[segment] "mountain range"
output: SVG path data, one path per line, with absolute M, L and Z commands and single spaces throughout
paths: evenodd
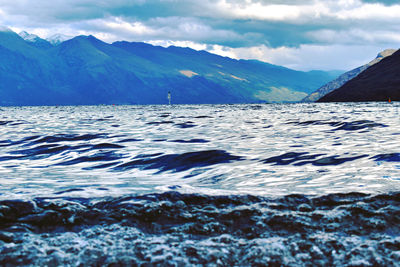
M 351 80 L 357 76 L 368 68 L 385 58 L 391 55 L 398 50 L 394 49 L 386 49 L 378 54 L 376 58 L 368 63 L 364 65 L 344 73 L 337 78 L 331 81 L 320 88 L 316 91 L 312 93 L 302 100 L 302 102 L 314 102 L 318 100 L 329 93 L 341 87 L 347 82 Z
M 145 43 L 120 41 L 108 44 L 92 36 L 79 36 L 72 38 L 61 35 L 54 36 L 50 41 L 25 32 L 19 35 L 10 30 L 1 30 L 0 37 L 0 105 L 60 105 L 103 104 L 168 104 L 167 94 L 171 91 L 172 103 L 181 104 L 212 103 L 249 103 L 272 102 L 293 102 L 298 101 L 339 75 L 338 72 L 313 71 L 307 72 L 298 71 L 254 60 L 238 60 L 220 56 L 203 51 L 173 46 L 166 48 Z
M 377 63 L 369 67 L 354 78 L 339 88 L 329 93 L 318 100 L 318 102 L 354 102 L 377 101 L 400 101 L 400 50 L 397 50 L 396 52 Z

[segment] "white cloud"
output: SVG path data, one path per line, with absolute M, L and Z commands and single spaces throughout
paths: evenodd
M 359 46 L 337 45 L 302 45 L 296 48 L 292 47 L 286 47 L 270 48 L 262 45 L 257 47 L 228 49 L 230 55 L 235 58 L 248 59 L 258 59 L 270 63 L 284 66 L 292 69 L 308 71 L 309 70 L 349 70 L 365 64 L 376 57 L 377 53 L 384 49 L 374 46 L 357 45 Z M 215 49 L 213 52 L 219 53 Z M 386 47 L 390 49 L 394 47 Z
M 116 18 L 113 20 L 105 21 L 101 20 L 100 23 L 104 23 L 105 28 L 107 28 L 115 32 L 123 32 L 135 35 L 152 35 L 156 34 L 156 31 L 140 22 L 136 22 L 130 23 L 125 21 L 120 18 Z
M 359 3 L 348 10 L 343 8 L 339 12 L 334 14 L 335 17 L 342 20 L 382 20 L 386 21 L 393 20 L 399 21 L 400 17 L 399 18 L 400 10 L 400 4 L 397 5 L 387 6 L 378 3 L 372 4 L 363 4 Z M 360 1 L 355 1 L 358 2 Z
M 378 3 L 365 3 L 360 0 L 323 0 L 307 1 L 302 4 L 299 0 L 297 4 L 271 4 L 267 1 L 263 2 L 241 1 L 234 2 L 225 0 L 220 0 L 215 6 L 218 14 L 227 17 L 239 19 L 249 19 L 269 21 L 277 21 L 295 23 L 308 23 L 317 20 L 326 20 L 330 23 L 334 20 L 349 20 L 353 21 L 362 20 L 391 20 L 400 21 L 400 3 L 397 5 L 388 6 Z M 322 21 L 316 22 L 321 23 Z
M 147 42 L 151 44 L 166 47 L 172 46 L 187 47 L 197 50 L 205 50 L 211 53 L 236 59 L 257 59 L 269 63 L 283 66 L 297 70 L 307 71 L 312 70 L 350 70 L 365 64 L 374 59 L 379 52 L 387 48 L 397 48 L 395 47 L 387 47 L 383 48 L 375 46 L 357 45 L 302 45 L 298 47 L 285 47 L 271 48 L 264 45 L 242 48 L 232 48 L 219 45 L 210 45 L 186 41 L 175 41 L 153 40 Z
M 356 44 L 360 45 L 371 44 L 396 44 L 396 43 L 400 44 L 400 32 L 396 32 L 385 30 L 375 30 L 372 35 L 370 30 L 369 32 L 368 29 L 354 28 L 353 29 L 339 30 L 329 30 L 327 29 L 314 31 L 306 34 L 313 39 L 321 43 L 330 44 L 334 43 L 339 44 Z
M 169 18 L 155 18 L 145 22 L 135 21 L 129 21 L 128 19 L 120 17 L 110 17 L 106 18 L 84 21 L 79 26 L 76 22 L 71 29 L 76 28 L 85 29 L 85 32 L 91 32 L 91 34 L 96 36 L 105 35 L 104 40 L 110 42 L 119 40 L 138 41 L 161 40 L 170 41 L 191 42 L 195 43 L 204 42 L 210 43 L 226 40 L 231 40 L 233 41 L 243 39 L 240 35 L 232 31 L 215 29 L 205 24 L 201 21 L 191 18 L 167 17 Z
M 349 69 L 365 63 L 374 57 L 376 53 L 385 48 L 397 48 L 400 43 L 400 3 L 390 6 L 377 3 L 366 3 L 360 0 L 170 0 L 41 0 L 0 0 L 0 24 L 7 26 L 18 32 L 24 30 L 45 38 L 57 32 L 72 36 L 91 34 L 107 42 L 120 40 L 149 42 L 153 44 L 166 46 L 171 45 L 186 46 L 199 50 L 205 50 L 225 56 L 236 58 L 257 59 L 297 69 Z
M 197 51 L 203 50 L 207 50 L 207 45 L 205 44 L 196 43 L 191 41 L 180 41 L 162 40 L 150 40 L 146 42 L 156 46 L 168 47 L 170 46 L 185 47 L 189 47 L 195 50 L 199 50 Z
M 232 16 L 237 18 L 246 19 L 269 20 L 275 21 L 279 21 L 294 20 L 299 18 L 303 10 L 300 6 L 286 5 L 264 5 L 258 2 L 256 3 L 249 3 L 235 4 L 229 3 L 225 1 L 221 1 L 217 4 L 217 8 L 221 11 L 226 11 Z

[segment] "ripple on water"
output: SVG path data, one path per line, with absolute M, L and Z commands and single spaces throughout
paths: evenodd
M 302 126 L 319 125 L 328 125 L 334 127 L 333 131 L 345 130 L 346 131 L 352 131 L 364 129 L 368 129 L 378 127 L 389 127 L 386 125 L 381 123 L 377 123 L 372 121 L 366 120 L 360 120 L 348 122 L 337 121 L 315 120 L 312 120 L 308 121 L 300 121 L 288 122 L 288 124 L 293 124 Z
M 399 235 L 400 231 L 399 194 L 395 193 L 374 196 L 360 193 L 342 194 L 333 194 L 317 197 L 301 195 L 290 195 L 280 198 L 266 198 L 247 195 L 213 196 L 169 192 L 162 194 L 153 194 L 95 199 L 59 197 L 51 198 L 36 198 L 32 200 L 10 200 L 0 201 L 0 265 L 71 265 L 79 262 L 84 265 L 206 265 L 219 263 L 226 266 L 279 265 L 305 265 L 352 266 L 364 261 L 377 266 L 395 266 L 398 262 Z M 60 196 L 69 192 L 61 190 Z
M 100 134 L 102 133 L 98 134 L 59 134 L 52 136 L 45 136 L 34 141 L 32 142 L 35 143 L 53 143 L 67 141 L 73 142 L 74 141 L 87 141 L 95 139 L 106 139 L 108 135 L 104 134 Z
M 179 172 L 187 170 L 198 167 L 202 167 L 242 160 L 241 157 L 232 155 L 222 150 L 211 150 L 207 151 L 191 152 L 180 154 L 174 154 L 164 155 L 156 157 L 149 157 L 145 158 L 142 156 L 141 158 L 132 160 L 132 161 L 119 165 L 113 168 L 116 171 L 124 171 L 136 168 L 148 170 L 149 169 L 153 169 L 158 170 L 159 174 L 161 172 L 170 171 Z
M 86 266 L 194 266 L 210 265 L 233 266 L 347 266 L 396 266 L 400 260 L 399 167 L 399 154 L 396 136 L 400 133 L 399 106 L 378 103 L 339 104 L 237 105 L 42 107 L 3 108 L 0 126 L 0 265 L 65 266 L 80 264 Z
M 373 157 L 371 158 L 374 159 L 375 161 L 379 161 L 396 162 L 400 162 L 400 153 L 391 153 L 387 154 L 380 154 Z
M 210 141 L 202 139 L 192 139 L 188 140 L 173 140 L 170 142 L 181 143 L 206 143 L 210 142 Z
M 363 103 L 355 105 L 350 104 L 236 105 L 161 106 L 37 107 L 9 108 L 3 109 L 0 146 L 1 150 L 0 161 L 1 196 L 18 195 L 20 191 L 30 195 L 36 192 L 50 192 L 60 184 L 74 188 L 74 182 L 90 187 L 92 182 L 106 183 L 110 190 L 146 190 L 153 191 L 173 185 L 190 186 L 193 190 L 218 191 L 237 193 L 270 194 L 277 192 L 311 193 L 360 191 L 369 193 L 380 192 L 399 187 L 398 174 L 398 153 L 394 136 L 400 133 L 399 106 Z M 25 123 L 8 127 L 15 122 Z M 115 122 L 121 126 L 115 129 Z M 22 189 L 17 187 L 28 184 Z
M 310 155 L 306 152 L 296 153 L 298 152 L 289 152 L 279 156 L 271 157 L 262 161 L 264 163 L 273 163 L 276 165 L 287 165 L 292 164 L 295 166 L 301 166 L 307 164 L 311 164 L 316 166 L 320 166 L 339 165 L 349 161 L 352 161 L 366 157 L 369 155 L 363 155 L 351 157 L 340 157 L 336 155 L 335 156 L 321 157 L 325 154 L 318 154 Z

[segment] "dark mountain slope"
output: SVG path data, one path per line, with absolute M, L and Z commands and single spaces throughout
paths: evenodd
M 341 75 L 337 78 L 331 81 L 320 88 L 302 100 L 304 102 L 312 102 L 316 101 L 324 96 L 329 93 L 337 89 L 343 85 L 350 80 L 354 78 L 362 72 L 371 66 L 379 62 L 386 57 L 392 55 L 397 50 L 393 49 L 386 49 L 378 54 L 376 58 L 367 64 L 364 65 L 349 71 Z
M 321 98 L 318 102 L 353 102 L 376 101 L 388 101 L 388 99 L 399 101 L 400 99 L 400 49 L 391 56 L 385 58 L 378 63 L 370 67 L 338 89 Z

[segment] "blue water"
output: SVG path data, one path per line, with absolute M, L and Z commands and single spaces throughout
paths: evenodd
M 0 265 L 141 265 L 290 265 L 386 265 L 396 265 L 400 260 L 400 147 L 400 105 L 396 103 L 348 103 L 342 104 L 196 105 L 162 106 L 1 107 L 0 115 Z

